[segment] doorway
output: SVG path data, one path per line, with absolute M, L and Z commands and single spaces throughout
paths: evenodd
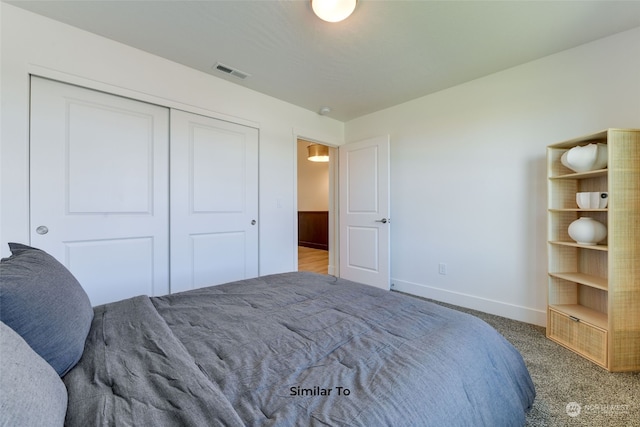
M 334 274 L 330 265 L 330 255 L 333 241 L 332 236 L 333 222 L 331 216 L 331 199 L 332 195 L 330 174 L 333 169 L 331 152 L 333 148 L 306 140 L 297 139 L 297 204 L 298 226 L 298 271 L 307 271 L 325 274 Z M 327 153 L 329 158 L 324 161 L 309 161 L 309 146 L 312 146 L 311 150 L 318 149 Z
M 384 135 L 341 145 L 339 148 L 328 146 L 329 152 L 328 166 L 324 166 L 323 173 L 326 178 L 319 179 L 317 185 L 306 186 L 304 170 L 311 162 L 307 159 L 308 145 L 316 143 L 300 137 L 296 137 L 298 211 L 303 212 L 305 200 L 322 202 L 327 200 L 328 226 L 328 265 L 327 274 L 390 290 L 390 176 L 389 172 L 390 156 L 390 135 Z M 299 240 L 297 254 L 299 259 L 306 251 Z M 298 268 L 299 271 L 308 271 L 313 267 L 307 267 L 303 259 Z M 324 259 L 316 264 L 324 266 Z M 298 223 L 298 236 L 302 229 Z

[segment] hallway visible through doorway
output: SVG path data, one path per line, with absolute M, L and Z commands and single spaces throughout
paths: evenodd
M 329 241 L 330 229 L 329 223 L 330 213 L 330 171 L 331 155 L 328 160 L 319 161 L 311 156 L 317 154 L 316 150 L 311 150 L 322 145 L 299 139 L 297 139 L 297 195 L 298 221 L 298 271 L 310 271 L 324 274 L 328 274 L 330 253 Z

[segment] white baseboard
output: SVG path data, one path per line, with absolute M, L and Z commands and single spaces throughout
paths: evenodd
M 445 290 L 428 286 L 395 279 L 391 279 L 391 290 L 398 291 L 442 302 L 492 314 L 523 322 L 546 327 L 547 317 L 546 311 L 516 305 L 462 293 Z

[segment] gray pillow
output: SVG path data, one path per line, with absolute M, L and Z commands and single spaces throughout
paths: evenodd
M 64 423 L 68 399 L 66 389 L 63 382 L 51 366 L 30 348 L 28 344 L 12 329 L 0 321 L 0 425 L 28 427 L 53 426 L 62 426 Z
M 8 243 L 13 255 L 0 261 L 0 320 L 5 323 L 21 336 L 31 347 L 37 353 L 53 367 L 61 377 L 76 364 L 81 357 L 93 317 L 93 310 L 88 297 L 78 282 L 64 266 L 44 251 L 16 243 Z

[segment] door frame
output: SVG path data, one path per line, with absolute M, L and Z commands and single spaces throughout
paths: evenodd
M 314 137 L 310 137 L 306 132 L 293 129 L 293 159 L 294 163 L 293 180 L 294 185 L 293 190 L 294 199 L 293 208 L 293 266 L 297 272 L 298 266 L 298 195 L 298 139 L 323 145 L 329 147 L 330 156 L 329 167 L 329 235 L 328 244 L 329 248 L 328 252 L 329 258 L 328 275 L 339 276 L 339 198 L 338 186 L 339 184 L 339 165 L 338 154 L 339 144 Z

